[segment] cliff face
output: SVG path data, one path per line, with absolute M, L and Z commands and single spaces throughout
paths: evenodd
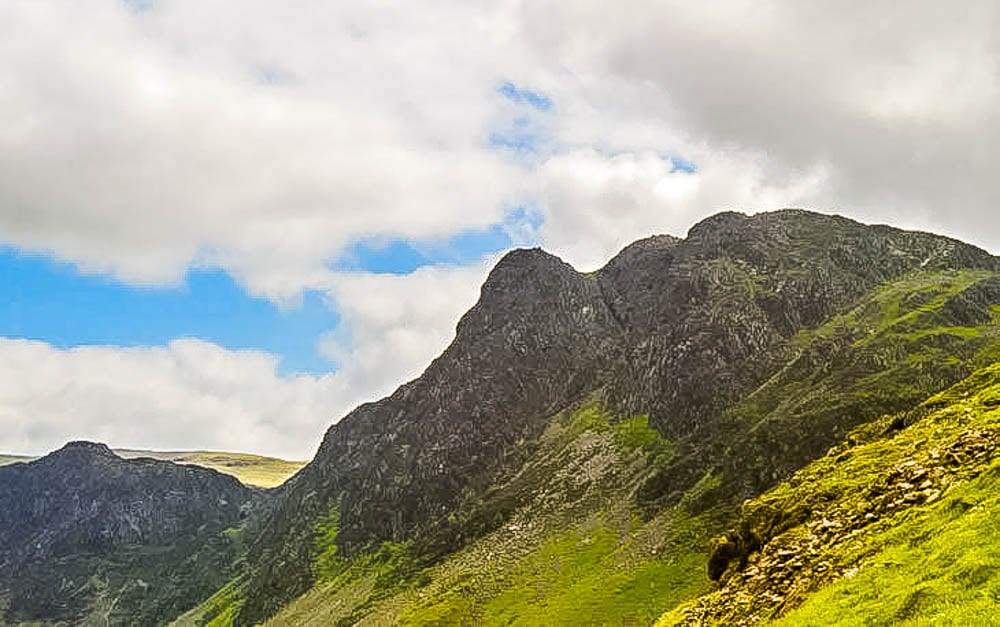
M 844 219 L 791 210 L 749 217 L 733 213 L 720 214 L 694 227 L 685 240 L 657 236 L 631 245 L 599 272 L 585 276 L 543 251 L 515 251 L 501 261 L 484 285 L 479 303 L 460 321 L 454 342 L 420 377 L 381 401 L 361 406 L 331 428 L 313 462 L 286 487 L 283 499 L 250 551 L 243 604 L 236 622 L 251 623 L 271 615 L 314 583 L 318 524 L 336 515 L 336 551 L 346 559 L 372 551 L 384 541 L 411 541 L 421 558 L 430 562 L 467 545 L 499 524 L 495 517 L 455 517 L 455 512 L 474 510 L 489 488 L 510 479 L 536 451 L 553 415 L 597 394 L 616 415 L 648 414 L 650 424 L 677 447 L 677 455 L 639 487 L 634 496 L 648 512 L 675 503 L 710 471 L 723 475 L 721 486 L 704 492 L 694 508 L 721 503 L 743 492 L 756 493 L 823 452 L 849 428 L 877 416 L 882 404 L 858 405 L 801 446 L 782 450 L 780 463 L 769 464 L 771 437 L 765 429 L 742 454 L 759 464 L 750 481 L 733 478 L 732 445 L 752 427 L 736 411 L 758 389 L 801 356 L 803 335 L 846 313 L 875 288 L 911 273 L 997 271 L 998 261 L 979 249 L 942 237 L 863 225 Z M 969 372 L 964 364 L 925 383 L 949 385 Z M 903 349 L 883 355 L 887 364 L 906 357 Z M 995 300 L 991 294 L 974 307 L 981 313 Z M 816 351 L 826 338 L 807 338 Z
M 464 500 L 481 492 L 500 476 L 518 467 L 531 452 L 526 443 L 539 437 L 552 414 L 597 388 L 619 362 L 620 332 L 593 277 L 584 277 L 556 258 L 538 250 L 522 250 L 507 255 L 484 284 L 480 301 L 459 323 L 455 340 L 420 378 L 403 386 L 388 398 L 359 407 L 328 431 L 316 457 L 287 487 L 284 501 L 251 551 L 253 565 L 251 589 L 262 591 L 250 595 L 243 612 L 249 621 L 274 613 L 293 596 L 305 591 L 313 581 L 314 525 L 336 507 L 340 515 L 338 545 L 345 556 L 376 547 L 381 541 L 412 538 L 461 506 Z M 465 540 L 458 529 L 438 550 L 455 550 Z
M 123 460 L 102 444 L 75 442 L 34 462 L 0 467 L 0 597 L 8 599 L 6 621 L 15 622 L 37 620 L 79 622 L 90 616 L 101 616 L 115 623 L 159 624 L 204 599 L 225 580 L 236 549 L 221 531 L 238 526 L 252 512 L 254 492 L 231 477 L 206 469 L 147 459 Z

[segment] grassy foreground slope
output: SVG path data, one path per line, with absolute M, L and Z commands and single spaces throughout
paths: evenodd
M 233 476 L 246 485 L 264 488 L 273 488 L 282 484 L 304 466 L 306 462 L 285 460 L 270 457 L 241 453 L 196 451 L 192 452 L 167 452 L 129 449 L 113 449 L 116 454 L 126 459 L 149 458 L 183 464 L 190 464 L 212 469 Z M 12 455 L 0 455 L 0 466 L 16 463 L 33 461 L 36 457 Z
M 922 404 L 918 409 L 866 425 L 852 432 L 844 443 L 768 493 L 743 505 L 738 526 L 717 541 L 711 560 L 725 569 L 719 589 L 664 616 L 658 624 L 747 624 L 776 621 L 780 625 L 958 625 L 991 624 L 1000 608 L 1000 415 L 1000 364 L 993 364 Z

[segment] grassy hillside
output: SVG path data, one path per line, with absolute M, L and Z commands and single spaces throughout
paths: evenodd
M 6 455 L 0 454 L 0 466 L 9 465 L 9 464 L 33 461 L 36 457 L 23 456 L 13 455 Z
M 180 464 L 190 464 L 213 469 L 235 477 L 244 484 L 257 487 L 268 488 L 279 486 L 298 471 L 305 463 L 249 454 L 239 453 L 197 451 L 193 452 L 170 452 L 124 449 L 114 449 L 115 453 L 126 459 L 147 458 L 169 461 Z M 0 466 L 14 463 L 34 461 L 35 457 L 8 455 L 0 455 Z
M 717 590 L 664 616 L 659 624 L 745 624 L 774 620 L 783 625 L 957 625 L 990 624 L 1000 604 L 1000 458 L 1000 364 L 994 364 L 922 404 L 917 410 L 878 421 L 852 432 L 844 443 L 765 495 L 744 504 L 738 526 L 715 542 L 714 562 L 727 569 Z
M 215 452 L 198 451 L 192 452 L 163 452 L 136 450 L 115 450 L 118 455 L 128 458 L 150 457 L 182 464 L 191 464 L 216 470 L 235 477 L 245 484 L 258 487 L 271 488 L 282 484 L 304 466 L 306 462 L 294 461 L 243 453 Z
M 458 553 L 434 564 L 421 563 L 422 548 L 413 544 L 384 543 L 377 551 L 353 560 L 340 559 L 336 552 L 337 510 L 316 530 L 316 586 L 271 620 L 268 625 L 457 625 L 522 625 L 649 624 L 662 610 L 703 591 L 709 582 L 703 573 L 708 534 L 720 526 L 708 513 L 693 519 L 680 508 L 669 509 L 646 521 L 639 516 L 633 491 L 643 478 L 670 459 L 673 447 L 649 426 L 645 415 L 618 422 L 602 411 L 596 400 L 554 418 L 537 453 L 509 482 L 494 487 L 471 506 L 453 514 L 465 526 L 475 526 L 496 515 L 507 522 Z M 230 591 L 180 620 L 178 624 L 228 624 L 240 597 Z

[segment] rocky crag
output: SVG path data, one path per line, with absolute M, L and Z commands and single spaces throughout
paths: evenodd
M 74 442 L 36 461 L 0 467 L 0 599 L 4 599 L 0 623 L 38 622 L 69 624 L 163 624 L 209 595 L 229 578 L 238 551 L 239 530 L 259 505 L 260 493 L 217 471 L 149 459 L 122 459 L 101 443 Z

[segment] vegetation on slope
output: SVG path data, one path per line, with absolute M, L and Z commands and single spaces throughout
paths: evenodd
M 169 461 L 180 464 L 190 464 L 212 469 L 235 477 L 246 485 L 264 488 L 271 488 L 279 486 L 301 469 L 307 463 L 303 461 L 290 461 L 271 457 L 242 453 L 197 451 L 191 452 L 166 452 L 135 450 L 116 450 L 115 452 L 127 459 L 145 457 Z
M 957 487 L 935 507 L 913 513 L 894 528 L 869 540 L 880 547 L 876 553 L 860 562 L 855 571 L 818 592 L 778 624 L 784 625 L 825 626 L 858 624 L 915 626 L 928 624 L 961 626 L 990 624 L 996 621 L 1000 600 L 1000 465 L 995 461 L 980 476 L 967 485 Z
M 1000 359 L 1000 276 L 991 272 L 968 270 L 912 274 L 876 289 L 851 310 L 812 330 L 800 332 L 795 340 L 799 352 L 782 370 L 731 410 L 715 433 L 697 433 L 683 443 L 681 460 L 692 472 L 703 473 L 706 467 L 720 477 L 719 488 L 704 493 L 702 501 L 708 507 L 725 500 L 736 502 L 759 494 L 841 441 L 851 429 L 881 416 L 907 410 L 934 393 L 958 382 L 977 369 Z M 669 485 L 685 474 L 673 467 L 663 481 Z M 656 495 L 655 484 L 644 490 Z
M 788 625 L 871 624 L 984 624 L 1000 602 L 1000 537 L 996 534 L 1000 511 L 1000 364 L 993 364 L 906 414 L 887 417 L 853 431 L 844 443 L 773 490 L 743 506 L 738 526 L 717 541 L 711 562 L 722 570 L 722 587 L 663 618 L 661 624 L 744 624 L 777 619 Z
M 267 623 L 274 625 L 452 625 L 456 624 L 509 625 L 649 624 L 665 608 L 700 593 L 708 583 L 703 571 L 708 530 L 718 528 L 718 523 L 708 514 L 696 519 L 675 508 L 648 520 L 640 519 L 633 492 L 640 479 L 668 461 L 674 447 L 649 426 L 647 416 L 615 421 L 595 400 L 553 418 L 536 452 L 516 474 L 452 516 L 467 522 L 500 517 L 504 523 L 462 550 L 439 561 L 428 562 L 420 541 L 403 543 L 384 542 L 375 551 L 348 559 L 338 553 L 339 511 L 335 508 L 316 526 L 314 562 L 317 584 Z M 212 610 L 204 605 L 202 617 L 182 624 L 207 624 L 207 619 L 228 616 L 228 608 Z M 240 599 L 229 599 L 230 606 L 238 605 Z

